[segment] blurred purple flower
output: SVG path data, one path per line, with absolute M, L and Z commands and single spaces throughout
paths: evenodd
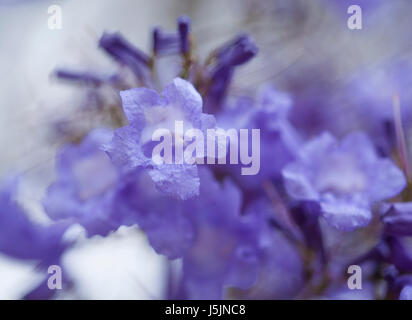
M 119 175 L 116 169 L 105 152 L 100 149 L 104 143 L 108 143 L 113 135 L 112 131 L 105 129 L 97 129 L 91 132 L 79 145 L 66 145 L 59 153 L 56 160 L 57 180 L 49 186 L 43 202 L 47 214 L 54 220 L 67 220 L 73 223 L 79 223 L 86 228 L 88 236 L 98 235 L 106 235 L 111 231 L 115 230 L 123 223 L 127 224 L 125 220 L 118 221 L 120 214 L 116 197 L 124 181 L 119 179 Z
M 362 133 L 353 133 L 346 136 L 340 144 L 327 132 L 310 141 L 304 146 L 297 161 L 286 166 L 282 172 L 288 194 L 294 199 L 315 201 L 319 203 L 323 217 L 332 225 L 339 229 L 348 231 L 360 227 L 366 226 L 372 218 L 371 207 L 373 203 L 393 197 L 403 190 L 406 184 L 405 178 L 401 170 L 395 166 L 391 160 L 378 157 L 374 147 L 368 137 Z
M 404 286 L 400 293 L 399 300 L 412 300 L 412 284 Z
M 394 119 L 394 94 L 398 95 L 400 99 L 401 118 L 404 126 L 407 127 L 412 123 L 412 95 L 410 89 L 412 85 L 412 66 L 407 60 L 391 60 L 390 62 L 380 66 L 370 67 L 355 74 L 349 82 L 345 90 L 348 94 L 350 106 L 354 109 L 361 126 L 364 130 L 368 132 L 376 144 L 387 154 L 391 153 L 396 143 Z
M 182 257 L 193 243 L 194 235 L 193 225 L 190 219 L 191 212 L 184 210 L 185 206 L 185 202 L 179 199 L 171 198 L 159 192 L 154 183 L 147 170 L 139 168 L 128 173 L 128 177 L 122 176 L 130 182 L 124 184 L 120 189 L 116 200 L 119 210 L 116 214 L 118 218 L 122 219 L 127 218 L 136 223 L 144 231 L 148 238 L 149 243 L 158 254 L 164 255 L 170 259 L 174 259 Z M 122 213 L 126 213 L 126 217 L 121 217 Z
M 301 290 L 304 283 L 304 264 L 300 253 L 294 242 L 280 229 L 274 221 L 280 221 L 279 214 L 265 197 L 260 197 L 251 203 L 245 210 L 244 218 L 249 224 L 254 226 L 254 232 L 257 238 L 258 244 L 258 251 L 260 259 L 259 271 L 257 280 L 250 289 L 246 291 L 243 297 L 247 299 L 290 299 L 295 297 L 297 293 Z
M 186 293 L 190 299 L 219 299 L 223 297 L 223 290 L 225 286 L 240 288 L 244 289 L 250 287 L 256 279 L 259 266 L 258 234 L 257 225 L 240 215 L 241 197 L 240 191 L 229 179 L 225 179 L 221 184 L 215 180 L 211 172 L 203 167 L 199 172 L 201 181 L 200 188 L 200 195 L 190 200 L 184 208 L 189 211 L 194 228 L 195 236 L 193 244 L 183 258 L 183 276 Z
M 58 264 L 61 256 L 70 244 L 64 242 L 62 237 L 68 226 L 68 223 L 61 223 L 45 226 L 32 222 L 22 208 L 16 201 L 17 185 L 17 179 L 11 179 L 4 183 L 0 190 L 0 251 L 5 254 L 18 259 L 31 260 L 37 261 L 44 267 L 53 264 Z
M 260 129 L 260 170 L 257 175 L 249 176 L 243 176 L 239 174 L 240 167 L 232 165 L 227 165 L 223 167 L 217 166 L 213 166 L 212 170 L 222 171 L 225 173 L 230 173 L 237 182 L 246 190 L 259 189 L 264 181 L 279 177 L 281 171 L 284 166 L 295 159 L 300 147 L 302 144 L 301 139 L 294 128 L 290 125 L 288 118 L 290 109 L 292 105 L 292 100 L 290 96 L 271 87 L 265 87 L 260 90 L 255 100 L 246 97 L 240 98 L 231 103 L 226 104 L 225 108 L 216 115 L 218 126 L 226 130 L 231 128 L 244 129 Z M 249 154 L 251 154 L 251 144 L 249 144 Z M 227 159 L 226 163 L 230 163 Z
M 201 168 L 199 172 L 200 180 L 200 194 L 194 198 L 184 201 L 167 197 L 156 189 L 153 181 L 145 170 L 139 169 L 131 173 L 133 183 L 126 184 L 122 190 L 119 200 L 125 208 L 124 212 L 134 211 L 134 219 L 145 232 L 151 245 L 157 253 L 165 255 L 170 259 L 183 258 L 183 286 L 184 296 L 191 299 L 222 298 L 224 286 L 231 286 L 239 288 L 247 288 L 256 280 L 259 263 L 259 255 L 256 224 L 249 221 L 240 215 L 241 194 L 234 184 L 227 180 L 221 184 L 215 180 L 211 172 L 205 168 Z
M 368 225 L 378 202 L 397 196 L 406 186 L 405 174 L 390 160 L 379 156 L 392 154 L 394 142 L 393 95 L 398 94 L 402 103 L 402 113 L 396 123 L 398 142 L 404 142 L 401 120 L 407 126 L 411 123 L 410 64 L 404 61 L 392 61 L 387 65 L 358 73 L 341 93 L 331 90 L 330 74 L 321 70 L 304 69 L 310 72 L 296 72 L 288 82 L 291 95 L 269 87 L 262 88 L 255 99 L 247 95 L 226 101 L 235 68 L 249 61 L 259 52 L 250 35 L 242 34 L 212 52 L 203 64 L 197 59 L 191 46 L 190 19 L 183 16 L 178 19 L 176 32 L 166 32 L 159 28 L 153 30 L 153 53 L 149 56 L 124 39 L 119 33 L 104 33 L 98 45 L 119 64 L 129 69 L 139 81 L 129 85 L 127 73 L 119 72 L 112 76 L 60 69 L 55 74 L 58 78 L 89 87 L 91 94 L 86 103 L 93 115 L 106 116 L 115 130 L 97 129 L 83 138 L 85 130 L 72 137 L 81 143 L 66 145 L 56 157 L 57 179 L 49 188 L 43 202 L 47 213 L 53 220 L 63 220 L 47 227 L 32 223 L 15 200 L 15 181 L 0 189 L 0 251 L 15 258 L 38 261 L 41 268 L 60 261 L 61 256 L 70 245 L 62 240 L 63 234 L 70 224 L 78 223 L 84 227 L 88 236 L 98 235 L 105 236 L 123 225 L 138 225 L 155 251 L 169 259 L 182 259 L 182 274 L 174 298 L 205 299 L 236 298 L 282 299 L 307 297 L 346 298 L 375 298 L 379 274 L 385 266 L 386 298 L 410 299 L 412 289 L 412 257 L 407 237 L 412 235 L 411 202 L 383 203 L 381 220 L 356 233 L 340 233 Z M 260 129 L 260 170 L 256 176 L 241 176 L 239 165 L 216 165 L 199 167 L 195 164 L 160 164 L 152 158 L 154 131 L 165 128 L 175 135 L 171 148 L 183 141 L 183 149 L 188 145 L 183 136 L 186 130 L 194 128 L 205 131 L 216 127 L 216 123 L 223 129 Z M 342 280 L 348 264 L 355 260 L 355 264 L 362 264 L 364 281 L 362 291 L 350 291 Z M 348 5 L 359 4 L 368 15 L 384 1 L 351 1 L 331 1 L 346 18 Z M 359 126 L 371 135 L 351 133 L 339 143 L 332 135 L 325 133 L 304 144 L 298 130 L 307 137 L 329 130 L 339 136 L 352 131 Z M 121 91 L 124 115 L 118 102 L 101 95 L 106 88 L 115 91 L 137 85 L 149 87 Z M 30 299 L 50 297 L 46 279 L 24 297 Z M 177 74 L 189 81 L 177 78 L 160 93 L 148 88 L 159 88 Z M 357 114 L 334 106 L 355 106 Z M 176 126 L 176 121 L 183 121 L 182 137 Z M 407 157 L 399 151 L 405 173 Z M 66 118 L 58 127 L 66 132 Z M 404 192 L 395 201 L 408 200 Z M 73 132 L 81 127 L 76 120 Z

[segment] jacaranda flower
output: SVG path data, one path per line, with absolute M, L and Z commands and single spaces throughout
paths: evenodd
M 258 219 L 250 219 L 240 216 L 241 192 L 228 178 L 222 183 L 217 182 L 208 168 L 199 168 L 200 188 L 199 195 L 185 201 L 168 197 L 157 190 L 147 171 L 143 169 L 136 170 L 130 173 L 130 183 L 123 187 L 119 200 L 125 208 L 124 212 L 134 212 L 133 216 L 140 228 L 144 230 L 152 247 L 160 254 L 164 255 L 171 259 L 182 258 L 183 262 L 182 284 L 185 298 L 221 298 L 224 293 L 224 287 L 249 288 L 256 280 L 260 264 L 260 253 L 258 235 Z
M 5 181 L 0 190 L 0 252 L 18 259 L 31 260 L 39 262 L 43 266 L 58 263 L 62 254 L 68 246 L 63 240 L 62 237 L 68 226 L 68 223 L 61 223 L 44 226 L 31 221 L 26 213 L 16 200 L 18 182 L 16 178 Z
M 378 201 L 388 199 L 400 193 L 407 184 L 403 173 L 391 160 L 379 157 L 373 145 L 367 136 L 362 133 L 353 133 L 346 136 L 340 144 L 327 132 L 310 141 L 302 148 L 298 160 L 286 166 L 282 172 L 288 194 L 293 198 L 299 200 L 311 200 L 319 203 L 323 217 L 332 225 L 339 229 L 350 230 L 367 225 L 372 218 L 371 205 Z
M 236 128 L 240 129 L 245 128 L 252 129 L 257 127 L 260 131 L 260 169 L 257 175 L 249 176 L 242 176 L 238 174 L 240 169 L 236 166 L 230 165 L 222 168 L 218 167 L 213 169 L 232 174 L 233 178 L 244 188 L 249 190 L 261 187 L 263 182 L 267 180 L 279 177 L 282 169 L 286 164 L 294 160 L 302 143 L 299 135 L 289 122 L 288 117 L 293 101 L 289 95 L 271 87 L 263 87 L 257 95 L 256 99 L 245 97 L 239 98 L 231 103 L 227 103 L 221 112 L 219 112 L 216 116 L 218 126 L 224 129 Z M 251 147 L 249 144 L 249 154 Z
M 124 220 L 118 221 L 119 217 L 123 217 L 116 197 L 125 180 L 120 180 L 116 167 L 111 163 L 110 159 L 105 152 L 101 150 L 104 143 L 108 143 L 113 135 L 112 131 L 107 129 L 97 129 L 91 132 L 79 145 L 67 145 L 60 151 L 56 159 L 57 180 L 51 184 L 43 201 L 46 212 L 53 220 L 66 220 L 72 223 L 79 223 L 86 229 L 88 236 L 98 235 L 106 235 L 111 231 L 115 230 L 123 223 L 127 224 Z
M 136 223 L 145 233 L 150 244 L 157 253 L 165 256 L 171 259 L 181 258 L 187 251 L 193 243 L 194 237 L 194 231 L 192 222 L 190 216 L 194 213 L 184 210 L 186 204 L 183 200 L 170 197 L 160 192 L 146 169 L 142 168 L 138 168 L 127 173 L 127 175 L 123 175 L 123 179 L 127 180 L 120 189 L 116 201 L 118 205 L 116 215 L 118 220 L 130 219 L 130 222 Z
M 153 135 L 157 129 L 166 129 L 175 134 L 175 121 L 183 121 L 184 130 L 195 128 L 205 132 L 207 128 L 215 129 L 215 120 L 213 116 L 202 113 L 202 98 L 190 83 L 177 77 L 172 83 L 165 88 L 161 96 L 156 91 L 145 88 L 137 88 L 121 92 L 123 108 L 130 124 L 115 131 L 113 140 L 106 146 L 106 150 L 115 165 L 123 171 L 128 171 L 140 168 L 147 168 L 158 189 L 162 192 L 182 199 L 186 199 L 198 194 L 199 190 L 199 181 L 196 164 L 176 163 L 170 164 L 166 163 L 158 164 L 152 159 L 153 144 Z M 183 137 L 175 137 L 175 140 L 183 141 Z
M 70 224 L 66 222 L 59 222 L 47 225 L 38 224 L 31 220 L 25 211 L 19 204 L 16 198 L 17 194 L 18 180 L 16 177 L 5 181 L 0 189 L 0 252 L 13 258 L 32 262 L 36 263 L 38 270 L 46 271 L 50 265 L 60 265 L 62 256 L 66 250 L 70 248 L 71 242 L 64 240 L 63 236 Z M 39 285 L 28 292 L 24 297 L 26 299 L 47 299 L 52 297 L 57 292 L 47 288 L 47 282 L 48 278 L 46 275 Z M 64 277 L 63 282 L 70 283 L 68 277 Z
M 185 206 L 193 225 L 194 235 L 193 244 L 183 258 L 183 277 L 184 287 L 189 298 L 194 299 L 219 299 L 223 297 L 225 287 L 248 288 L 256 281 L 260 263 L 258 234 L 257 224 L 240 215 L 240 208 L 242 199 L 240 191 L 228 178 L 221 183 L 217 182 L 209 170 L 203 168 L 199 171 L 200 177 L 200 195 L 190 200 Z

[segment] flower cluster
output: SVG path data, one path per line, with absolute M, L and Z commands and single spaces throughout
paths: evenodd
M 155 251 L 171 260 L 181 259 L 181 273 L 163 298 L 196 299 L 246 298 L 252 299 L 329 298 L 352 297 L 346 283 L 348 265 L 360 265 L 364 270 L 362 298 L 412 298 L 412 256 L 407 244 L 412 228 L 411 182 L 403 127 L 411 119 L 400 114 L 395 98 L 395 121 L 387 117 L 385 108 L 374 108 L 372 121 L 378 126 L 391 122 L 392 134 L 384 135 L 386 149 L 382 149 L 369 127 L 365 132 L 349 130 L 339 138 L 321 128 L 309 139 L 306 124 L 290 121 L 296 117 L 295 99 L 303 100 L 267 84 L 253 95 L 230 96 L 230 86 L 237 69 L 259 53 L 250 35 L 241 34 L 213 51 L 203 62 L 195 56 L 189 18 L 180 17 L 175 32 L 166 32 L 160 28 L 153 29 L 152 53 L 147 54 L 135 47 L 118 33 L 104 33 L 98 44 L 120 67 L 114 75 L 57 70 L 55 77 L 90 88 L 99 104 L 84 103 L 93 110 L 88 114 L 105 120 L 79 134 L 72 128 L 61 133 L 69 141 L 56 156 L 56 179 L 48 188 L 43 201 L 44 210 L 53 222 L 46 226 L 34 224 L 15 198 L 16 180 L 7 181 L 0 191 L 0 251 L 15 258 L 36 260 L 41 268 L 61 263 L 61 256 L 74 244 L 64 239 L 64 233 L 71 225 L 78 224 L 84 228 L 88 237 L 109 235 L 122 226 L 135 226 L 146 234 L 149 243 Z M 175 121 L 182 121 L 186 127 L 203 131 L 213 128 L 260 129 L 260 170 L 256 176 L 241 176 L 238 164 L 160 163 L 152 159 L 153 137 L 157 129 L 174 130 Z M 177 56 L 173 80 L 161 90 L 158 79 L 166 76 L 158 63 L 166 56 Z M 380 86 L 372 93 L 361 86 L 355 78 L 349 90 L 357 90 L 357 99 L 375 104 Z M 52 294 L 43 283 L 28 294 L 27 298 L 46 298 Z M 115 91 L 119 98 L 118 103 L 104 99 L 104 91 Z M 175 137 L 174 144 L 180 143 L 181 137 Z

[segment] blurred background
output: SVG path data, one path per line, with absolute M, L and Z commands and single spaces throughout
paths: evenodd
M 12 172 L 22 172 L 25 178 L 20 195 L 35 220 L 46 221 L 39 203 L 47 185 L 52 181 L 54 173 L 54 154 L 61 143 L 50 135 L 50 123 L 62 117 L 76 121 L 72 114 L 84 97 L 84 89 L 59 82 L 51 76 L 54 69 L 59 67 L 111 73 L 116 67 L 97 46 L 98 40 L 104 31 L 120 31 L 131 43 L 149 52 L 151 44 L 150 30 L 159 25 L 172 31 L 175 27 L 176 18 L 184 14 L 191 17 L 195 44 L 198 55 L 203 59 L 214 48 L 242 31 L 251 33 L 259 48 L 259 53 L 255 59 L 238 70 L 231 88 L 232 94 L 247 93 L 253 94 L 259 86 L 269 82 L 295 96 L 295 107 L 304 114 L 294 121 L 314 122 L 312 128 L 304 133 L 310 136 L 315 134 L 317 122 L 328 129 L 328 123 L 320 116 L 333 109 L 344 129 L 335 123 L 329 125 L 336 135 L 343 135 L 349 127 L 361 125 L 358 115 L 346 111 L 353 107 L 349 87 L 355 76 L 369 69 L 383 70 L 393 61 L 412 63 L 412 40 L 410 36 L 412 7 L 412 1 L 347 0 L 163 0 L 86 0 L 49 1 L 45 0 L 0 0 L 0 177 L 6 176 Z M 122 227 L 119 231 L 106 238 L 96 237 L 82 241 L 67 253 L 64 259 L 73 277 L 81 285 L 75 295 L 80 298 L 131 299 L 147 299 L 160 298 L 164 287 L 166 272 L 165 260 L 154 253 L 147 243 L 145 236 Z M 7 257 L 0 254 L 0 299 L 18 298 L 32 286 L 37 277 L 33 266 Z M 350 30 L 347 26 L 347 9 L 350 4 L 360 4 L 363 10 L 363 30 Z M 48 7 L 57 4 L 62 8 L 62 29 L 53 30 L 48 29 Z M 81 229 L 72 228 L 67 236 L 77 236 L 82 233 Z M 367 84 L 382 80 L 373 76 Z

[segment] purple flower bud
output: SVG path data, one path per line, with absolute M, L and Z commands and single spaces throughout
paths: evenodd
M 158 28 L 154 28 L 153 33 L 153 51 L 155 55 L 161 55 L 174 54 L 179 52 L 179 48 L 180 40 L 178 36 L 174 33 L 167 33 L 162 30 L 163 29 L 156 27 Z
M 57 69 L 54 74 L 57 78 L 63 80 L 76 82 L 94 85 L 95 86 L 100 86 L 106 79 L 103 77 L 92 73 L 86 72 L 79 72 L 71 71 L 63 69 Z
M 185 16 L 181 16 L 178 20 L 178 30 L 180 41 L 180 50 L 182 54 L 185 54 L 189 52 L 190 48 L 190 38 L 189 40 L 190 23 L 191 21 L 189 17 Z
M 109 34 L 105 32 L 99 41 L 99 46 L 102 48 L 118 62 L 127 66 L 133 71 L 139 79 L 143 79 L 145 71 L 150 63 L 150 58 L 143 52 L 137 48 L 132 45 L 118 33 Z
M 235 66 L 240 65 L 245 63 L 255 56 L 258 52 L 258 49 L 251 37 L 247 34 L 243 34 L 236 36 L 232 41 L 218 49 L 216 53 L 216 57 L 220 66 Z
M 256 55 L 258 51 L 258 49 L 248 34 L 241 34 L 225 45 L 217 49 L 215 53 L 216 63 L 210 72 L 210 82 L 205 101 L 205 108 L 207 112 L 216 112 L 220 107 L 226 94 L 226 93 L 231 81 L 235 67 L 244 64 Z
M 176 54 L 180 53 L 184 55 L 188 53 L 190 49 L 189 33 L 190 25 L 190 20 L 187 16 L 183 16 L 178 19 L 178 31 L 173 33 L 169 33 L 165 32 L 159 27 L 154 28 L 153 33 L 153 51 L 155 55 L 163 55 Z

